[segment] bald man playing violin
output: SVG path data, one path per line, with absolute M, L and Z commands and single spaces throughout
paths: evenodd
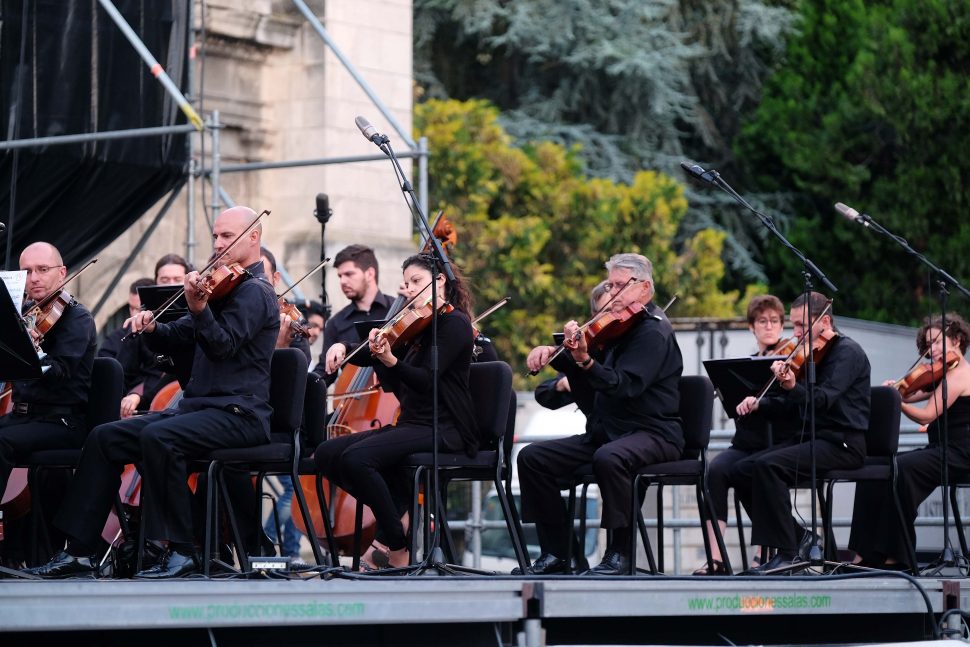
M 662 310 L 653 303 L 654 289 L 651 261 L 638 254 L 616 254 L 606 264 L 612 313 L 620 313 L 636 303 L 643 304 L 645 312 L 621 337 L 607 344 L 599 361 L 593 357 L 579 323 L 570 320 L 564 328 L 566 350 L 550 363 L 565 375 L 576 402 L 585 403 L 586 431 L 583 435 L 529 444 L 518 455 L 523 520 L 536 522 L 542 554 L 530 568 L 532 574 L 566 573 L 582 569 L 582 561 L 566 564 L 567 541 L 572 541 L 572 519 L 563 505 L 558 481 L 582 465 L 592 465 L 603 500 L 602 527 L 612 531 L 612 538 L 601 563 L 588 572 L 599 575 L 615 575 L 628 573 L 632 526 L 631 475 L 645 465 L 679 459 L 685 443 L 679 416 L 679 380 L 682 373 L 682 357 L 671 326 Z M 534 372 L 548 364 L 556 348 L 543 346 L 531 350 L 526 362 Z
M 55 324 L 43 337 L 31 326 L 26 330 L 43 355 L 40 361 L 45 373 L 38 379 L 12 382 L 13 411 L 0 419 L 0 495 L 5 491 L 11 471 L 18 462 L 34 451 L 81 447 L 88 432 L 85 419 L 85 413 L 96 346 L 96 329 L 92 316 L 83 305 L 71 300 Z M 25 247 L 19 259 L 20 270 L 27 272 L 25 310 L 34 303 L 40 302 L 62 284 L 68 274 L 59 251 L 50 243 L 38 242 Z M 13 564 L 18 560 L 8 551 L 7 559 Z M 8 535 L 7 548 L 12 543 Z M 7 534 L 13 535 L 8 525 Z M 48 498 L 48 504 L 56 503 Z
M 798 340 L 805 340 L 811 325 L 813 348 L 825 346 L 824 355 L 817 361 L 813 403 L 808 403 L 808 393 L 803 372 L 799 374 L 788 361 L 775 361 L 771 369 L 782 391 L 760 398 L 748 397 L 737 406 L 737 413 L 742 416 L 759 410 L 769 417 L 808 420 L 807 406 L 814 407 L 816 468 L 819 473 L 834 469 L 854 469 L 862 466 L 866 452 L 865 433 L 868 427 L 870 410 L 870 364 L 863 349 L 853 340 L 836 332 L 829 298 L 812 291 L 807 298 L 802 294 L 792 304 L 790 314 L 794 335 Z M 807 559 L 814 537 L 793 518 L 789 489 L 810 478 L 812 442 L 807 428 L 803 427 L 789 442 L 754 454 L 735 463 L 729 477 L 752 519 L 752 544 L 775 548 L 778 552 L 774 558 L 741 574 L 758 575 L 787 567 Z
M 273 289 L 264 277 L 260 254 L 261 227 L 257 225 L 232 244 L 255 221 L 256 213 L 247 207 L 235 207 L 219 214 L 213 229 L 214 249 L 218 253 L 228 250 L 220 263 L 237 263 L 246 269 L 246 276 L 225 296 L 212 301 L 200 287 L 202 278 L 198 272 L 189 272 L 183 281 L 189 313 L 169 324 L 155 323 L 151 312 L 140 312 L 125 322 L 133 332 L 144 333 L 149 347 L 166 354 L 194 345 L 191 377 L 185 387 L 183 398 L 177 408 L 94 427 L 86 441 L 71 493 L 54 522 L 69 536 L 67 548 L 45 565 L 29 571 L 40 576 L 53 578 L 94 573 L 101 531 L 119 487 L 121 471 L 126 463 L 139 463 L 150 502 L 143 511 L 147 539 L 167 543 L 167 550 L 158 564 L 135 575 L 143 579 L 160 579 L 184 576 L 197 570 L 189 490 L 186 485 L 187 461 L 218 448 L 249 447 L 269 442 L 269 401 L 270 364 L 279 330 L 279 310 Z

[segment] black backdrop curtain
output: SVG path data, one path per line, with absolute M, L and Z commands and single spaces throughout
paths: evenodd
M 0 0 L 0 135 L 5 140 L 183 124 L 186 119 L 115 24 L 95 0 Z M 20 251 L 29 243 L 44 239 L 58 247 L 69 267 L 98 253 L 169 191 L 184 182 L 187 157 L 185 134 L 22 149 L 18 151 L 13 218 L 10 211 L 15 150 L 0 151 L 0 220 L 8 227 L 0 246 L 0 266 L 16 268 Z M 185 89 L 187 33 L 190 15 L 189 0 L 113 0 L 117 8 L 178 86 Z M 13 136 L 19 119 L 19 132 Z

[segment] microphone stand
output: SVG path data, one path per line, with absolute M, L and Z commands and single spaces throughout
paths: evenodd
M 951 567 L 959 568 L 967 563 L 967 557 L 957 552 L 953 547 L 950 536 L 948 449 L 948 394 L 946 354 L 946 324 L 947 304 L 950 286 L 955 287 L 966 296 L 970 298 L 970 291 L 948 273 L 911 247 L 905 239 L 889 231 L 866 214 L 850 215 L 851 209 L 839 204 L 836 208 L 841 213 L 855 220 L 864 226 L 889 238 L 929 268 L 937 276 L 936 283 L 940 302 L 943 363 L 941 383 L 943 406 L 939 419 L 941 471 L 941 482 L 943 506 L 943 545 L 941 555 L 928 566 L 926 574 L 935 576 L 940 574 L 944 568 Z M 912 566 L 915 572 L 918 566 L 915 562 Z M 913 548 L 911 555 L 915 555 L 915 545 Z
M 365 137 L 373 141 L 390 160 L 402 191 L 402 195 L 419 229 L 426 237 L 432 258 L 431 269 L 433 290 L 431 290 L 432 310 L 435 314 L 431 320 L 432 392 L 432 492 L 425 492 L 426 505 L 433 501 L 432 509 L 438 512 L 439 480 L 438 468 L 439 414 L 438 298 L 437 293 L 437 281 L 440 274 L 438 261 L 448 281 L 456 281 L 449 259 L 435 235 L 429 221 L 418 200 L 413 187 L 392 148 L 388 136 L 380 134 L 369 135 L 360 124 L 362 118 L 358 117 L 358 125 Z M 382 569 L 373 574 L 402 575 L 452 575 L 465 572 L 487 574 L 487 571 L 479 571 L 445 563 L 443 551 L 440 546 L 441 524 L 439 520 L 430 534 L 430 543 L 425 548 L 423 562 L 405 567 Z M 410 532 L 417 532 L 417 520 L 411 519 Z
M 810 304 L 810 295 L 813 290 L 813 276 L 819 281 L 834 295 L 838 290 L 815 263 L 808 258 L 799 250 L 779 231 L 770 217 L 756 209 L 732 188 L 720 175 L 716 170 L 706 171 L 698 165 L 692 165 L 682 162 L 681 166 L 692 176 L 702 181 L 715 186 L 726 193 L 742 206 L 758 217 L 767 230 L 777 238 L 784 247 L 791 251 L 802 263 L 803 287 L 807 324 L 808 346 L 809 352 L 806 353 L 805 372 L 807 395 L 806 404 L 810 444 L 810 457 L 811 521 L 811 543 L 809 557 L 809 566 L 820 566 L 824 564 L 821 548 L 819 544 L 817 505 L 816 429 L 814 396 L 816 379 L 813 346 L 813 321 Z M 796 550 L 799 544 L 796 536 Z

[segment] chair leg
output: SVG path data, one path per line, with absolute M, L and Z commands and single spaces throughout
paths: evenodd
M 519 514 L 512 489 L 511 480 L 511 470 L 509 470 L 509 474 L 504 483 L 504 497 L 509 506 L 509 510 L 514 520 L 514 525 L 518 535 L 518 544 L 527 565 L 531 565 L 531 561 L 528 559 L 527 544 L 525 537 L 520 514 Z M 501 493 L 503 489 L 496 482 L 496 491 Z
M 656 497 L 657 503 L 657 531 L 658 555 L 657 559 L 659 568 L 659 572 L 665 572 L 665 556 L 664 533 L 663 495 L 663 483 L 657 482 L 657 493 Z
M 519 567 L 524 574 L 528 564 L 528 557 L 525 551 L 521 533 L 521 525 L 519 521 L 517 512 L 515 510 L 514 501 L 510 501 L 507 493 L 497 477 L 493 482 L 496 490 L 506 523 L 507 527 Z
M 355 572 L 360 570 L 362 554 L 362 529 L 363 503 L 357 498 L 355 509 L 355 528 L 353 542 L 353 554 L 351 570 Z
M 223 477 L 223 465 L 217 464 L 215 475 L 219 487 L 219 491 L 225 503 L 227 517 L 229 521 L 230 529 L 232 536 L 241 570 L 245 573 L 249 571 L 249 559 L 247 548 L 244 543 L 241 536 L 229 493 Z
M 580 523 L 579 530 L 579 547 L 580 553 L 577 557 L 577 562 L 581 559 L 585 559 L 586 551 L 587 520 L 588 493 L 589 483 L 584 483 L 581 490 L 580 506 L 578 510 Z M 572 524 L 569 525 L 572 533 Z
M 330 553 L 330 565 L 335 567 L 339 566 L 339 550 L 336 544 L 333 528 L 333 516 L 324 494 L 323 485 L 323 475 L 318 473 L 315 477 L 315 486 L 321 519 L 328 544 L 328 549 Z M 331 490 L 331 496 L 329 500 L 332 502 L 334 497 Z M 308 529 L 312 525 L 307 525 Z M 312 533 L 316 534 L 315 529 Z M 312 541 L 316 541 L 315 537 Z
M 293 493 L 306 529 L 308 530 L 308 537 L 314 557 L 315 563 L 319 566 L 324 564 L 324 558 L 317 539 L 313 521 L 298 474 L 294 470 L 290 475 L 293 488 Z M 328 518 L 321 513 L 321 520 L 328 543 L 332 543 L 332 531 Z M 282 548 L 283 536 L 279 530 L 278 538 Z M 335 566 L 335 562 L 331 562 L 329 566 Z M 292 513 L 292 501 L 291 503 L 291 515 Z M 337 558 L 333 554 L 333 559 Z
M 734 574 L 724 539 L 723 534 L 720 529 L 719 525 L 705 478 L 700 481 L 699 488 L 699 496 L 702 497 L 703 504 L 699 506 L 699 511 L 704 509 L 705 513 L 701 515 L 701 526 L 706 534 L 705 521 L 709 521 L 713 530 L 716 543 L 721 557 L 721 561 L 727 574 L 732 575 Z M 709 567 L 713 567 L 713 563 L 709 563 Z
M 968 555 L 968 548 L 965 534 L 959 509 L 957 496 L 958 486 L 951 484 L 949 487 L 949 494 L 951 503 L 950 508 L 952 512 L 954 525 L 956 529 L 961 549 L 961 554 L 965 556 Z
M 742 509 L 740 500 L 737 495 L 737 490 L 735 490 L 734 503 L 736 518 L 736 523 L 739 541 L 741 560 L 741 570 L 747 569 L 750 563 L 748 559 L 743 523 Z

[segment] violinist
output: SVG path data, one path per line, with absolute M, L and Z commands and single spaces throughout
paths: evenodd
M 542 553 L 529 570 L 534 574 L 554 574 L 575 570 L 576 564 L 566 564 L 567 537 L 572 537 L 572 523 L 560 496 L 559 480 L 583 465 L 592 464 L 603 501 L 602 526 L 613 534 L 602 561 L 590 574 L 613 575 L 628 573 L 632 525 L 630 491 L 631 476 L 644 465 L 679 459 L 685 443 L 679 417 L 679 379 L 683 370 L 681 354 L 673 330 L 662 310 L 652 302 L 655 290 L 651 262 L 641 254 L 616 254 L 605 264 L 608 272 L 606 288 L 612 298 L 611 313 L 621 313 L 642 304 L 643 314 L 626 333 L 606 346 L 601 359 L 595 359 L 577 321 L 569 321 L 564 328 L 566 351 L 552 361 L 552 366 L 567 376 L 570 390 L 577 402 L 589 401 L 585 434 L 527 445 L 518 455 L 523 521 L 535 521 Z M 538 370 L 546 365 L 555 348 L 541 345 L 531 351 L 526 361 L 530 370 Z
M 401 501 L 407 501 L 407 479 L 398 479 L 395 468 L 411 453 L 432 451 L 432 331 L 430 325 L 411 341 L 392 348 L 384 332 L 372 329 L 369 339 L 370 358 L 362 358 L 359 352 L 351 360 L 373 365 L 383 387 L 393 392 L 400 402 L 400 414 L 395 424 L 376 429 L 337 437 L 322 443 L 314 452 L 317 470 L 371 508 L 377 521 L 378 532 L 373 551 L 365 556 L 365 564 L 372 566 L 405 566 L 408 562 L 407 540 L 401 518 Z M 439 392 L 438 425 L 440 451 L 476 455 L 480 440 L 469 389 L 469 374 L 473 341 L 470 319 L 470 298 L 459 273 L 455 267 L 456 282 L 451 283 L 440 274 L 435 288 L 440 306 L 446 303 L 454 310 L 439 307 L 437 328 Z M 405 295 L 422 303 L 430 297 L 428 287 L 432 280 L 432 257 L 420 254 L 409 257 L 403 264 Z
M 381 292 L 378 287 L 378 263 L 375 253 L 370 247 L 354 244 L 343 249 L 335 256 L 334 265 L 343 293 L 351 302 L 327 321 L 324 330 L 324 342 L 323 351 L 314 372 L 323 377 L 328 385 L 336 380 L 340 366 L 349 352 L 361 343 L 354 322 L 387 319 L 394 298 Z
M 194 271 L 186 275 L 184 285 L 189 313 L 171 323 L 156 323 L 150 311 L 141 312 L 126 322 L 132 332 L 144 334 L 151 349 L 164 353 L 195 345 L 192 374 L 178 408 L 101 425 L 92 430 L 84 446 L 73 487 L 54 523 L 69 536 L 67 548 L 46 564 L 29 572 L 51 578 L 94 573 L 100 534 L 119 487 L 121 471 L 126 463 L 138 463 L 151 503 L 143 510 L 147 540 L 167 542 L 167 550 L 159 563 L 135 575 L 147 579 L 165 579 L 194 573 L 198 567 L 195 554 L 189 489 L 186 484 L 187 461 L 218 448 L 249 447 L 269 442 L 269 396 L 270 362 L 279 330 L 279 306 L 269 283 L 264 281 L 259 249 L 262 232 L 254 211 L 245 207 L 235 207 L 220 213 L 213 226 L 214 249 L 225 253 L 222 263 L 237 263 L 247 270 L 225 295 L 212 299 L 202 287 L 207 278 Z
M 306 355 L 308 362 L 311 360 L 310 347 L 307 337 L 295 332 L 290 323 L 291 319 L 287 314 L 280 312 L 280 330 L 275 348 L 297 348 Z M 265 247 L 260 248 L 264 274 L 275 290 L 282 279 L 277 267 L 275 256 Z
M 865 434 L 868 427 L 870 407 L 870 364 L 862 348 L 852 339 L 837 333 L 829 300 L 821 293 L 811 292 L 808 298 L 801 294 L 792 304 L 789 316 L 796 339 L 805 341 L 810 325 L 814 348 L 817 365 L 813 404 L 808 403 L 804 377 L 787 361 L 775 361 L 771 368 L 782 391 L 776 395 L 770 392 L 760 400 L 753 396 L 746 398 L 736 408 L 741 417 L 759 411 L 768 416 L 807 419 L 806 406 L 814 406 L 816 426 L 814 447 L 817 470 L 854 469 L 862 465 L 866 453 Z M 766 572 L 790 566 L 806 556 L 814 537 L 793 518 L 789 488 L 810 476 L 812 442 L 803 427 L 801 435 L 779 447 L 763 450 L 735 463 L 728 477 L 750 514 L 753 526 L 751 543 L 778 549 L 775 558 L 742 573 L 749 575 L 762 575 Z
M 143 336 L 122 342 L 129 331 L 124 327 L 120 327 L 106 335 L 98 352 L 98 357 L 110 357 L 119 361 L 124 371 L 124 396 L 121 401 L 120 418 L 128 418 L 139 410 L 146 410 L 151 401 L 150 393 L 147 398 L 145 391 L 146 385 L 155 385 L 162 376 L 162 371 L 157 367 L 156 356 L 145 344 Z M 142 310 L 137 288 L 154 285 L 154 280 L 147 278 L 142 278 L 132 282 L 129 288 L 128 303 L 129 317 L 134 316 Z
M 28 454 L 38 450 L 81 447 L 88 432 L 84 418 L 96 348 L 96 330 L 93 318 L 84 305 L 72 300 L 52 328 L 42 337 L 31 327 L 27 332 L 45 354 L 41 362 L 46 372 L 37 380 L 12 382 L 13 411 L 0 419 L 0 493 L 5 491 L 11 470 Z M 45 242 L 37 242 L 25 247 L 19 259 L 19 269 L 27 272 L 25 305 L 40 302 L 62 284 L 68 274 L 61 255 L 53 245 Z M 55 503 L 61 497 L 53 496 L 47 500 Z M 7 561 L 17 561 L 8 553 Z M 6 532 L 12 534 L 9 523 Z M 8 536 L 7 549 L 12 544 Z
M 732 484 L 729 479 L 730 470 L 736 462 L 766 448 L 783 444 L 790 439 L 793 423 L 782 420 L 770 420 L 761 412 L 736 418 L 736 428 L 731 447 L 718 454 L 709 462 L 707 481 L 715 513 L 722 535 L 726 529 L 728 512 L 728 491 Z M 748 325 L 757 345 L 755 356 L 766 356 L 777 354 L 776 347 L 781 343 L 786 314 L 783 303 L 774 295 L 759 295 L 750 300 L 747 309 Z M 726 575 L 727 571 L 723 563 L 710 520 L 705 526 L 710 540 L 713 569 L 707 564 L 695 571 L 694 575 Z
M 854 562 L 868 566 L 889 568 L 908 562 L 907 545 L 903 533 L 907 534 L 911 545 L 915 546 L 916 535 L 914 525 L 918 507 L 941 483 L 940 422 L 943 409 L 947 409 L 947 462 L 950 470 L 970 471 L 970 369 L 965 354 L 970 343 L 970 325 L 957 314 L 948 314 L 944 325 L 940 316 L 928 317 L 917 333 L 917 348 L 922 356 L 929 356 L 935 368 L 935 380 L 930 382 L 928 390 L 920 390 L 903 398 L 902 413 L 915 422 L 928 426 L 929 443 L 927 447 L 901 453 L 897 457 L 898 475 L 897 490 L 907 524 L 905 528 L 900 528 L 893 502 L 877 484 L 857 484 L 852 528 L 848 546 L 858 554 Z M 942 390 L 943 338 L 945 333 L 947 358 L 947 399 L 944 404 Z M 924 406 L 915 406 L 915 402 L 925 402 Z

